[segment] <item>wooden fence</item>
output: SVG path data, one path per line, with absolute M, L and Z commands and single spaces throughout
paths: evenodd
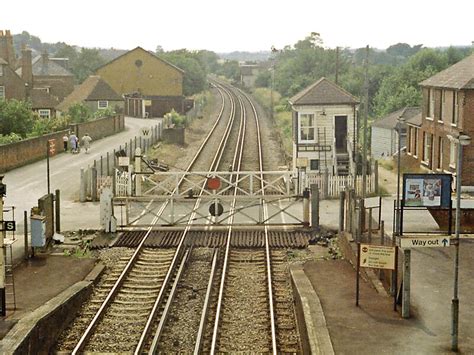
M 346 188 L 355 189 L 357 194 L 361 195 L 363 187 L 363 175 L 352 176 L 354 175 L 340 176 L 327 174 L 307 173 L 305 177 L 305 185 L 308 187 L 313 184 L 317 185 L 321 193 L 323 198 L 337 198 L 341 192 L 345 191 Z M 369 194 L 378 192 L 377 173 L 374 171 L 366 176 L 366 193 Z

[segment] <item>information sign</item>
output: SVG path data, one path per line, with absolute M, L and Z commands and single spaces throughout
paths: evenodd
M 450 247 L 450 236 L 440 236 L 418 237 L 410 237 L 404 236 L 399 238 L 399 246 L 402 248 L 409 248 L 432 247 Z
M 385 269 L 395 270 L 395 261 L 396 247 L 391 246 L 387 246 L 364 244 L 360 244 L 360 266 L 363 267 Z

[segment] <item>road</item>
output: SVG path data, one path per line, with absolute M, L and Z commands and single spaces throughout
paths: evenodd
M 61 226 L 62 230 L 90 229 L 99 227 L 99 203 L 79 203 L 80 169 L 87 166 L 102 155 L 106 155 L 107 151 L 112 152 L 116 148 L 133 138 L 140 135 L 140 128 L 154 126 L 158 121 L 154 119 L 142 119 L 125 117 L 125 131 L 93 142 L 89 155 L 83 152 L 79 154 L 63 153 L 50 158 L 50 169 L 51 193 L 57 189 L 61 190 Z M 46 159 L 15 169 L 6 173 L 3 181 L 7 186 L 7 195 L 5 199 L 5 207 L 15 206 L 15 218 L 17 222 L 19 235 L 23 230 L 23 211 L 29 212 L 32 207 L 37 205 L 38 199 L 47 193 Z M 12 215 L 5 213 L 5 221 Z M 23 237 L 19 240 L 16 244 L 21 244 Z

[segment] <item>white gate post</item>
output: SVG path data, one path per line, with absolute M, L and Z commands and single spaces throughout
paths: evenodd
M 139 173 L 141 172 L 141 149 L 142 148 L 138 147 L 135 150 L 135 194 L 136 196 L 140 196 L 142 195 L 141 176 Z M 131 178 L 130 180 L 130 185 L 131 183 Z

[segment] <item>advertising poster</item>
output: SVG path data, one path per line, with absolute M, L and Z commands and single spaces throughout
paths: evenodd
M 406 176 L 404 184 L 405 192 L 405 206 L 414 207 L 440 207 L 445 204 L 442 202 L 443 184 L 443 180 L 444 176 L 426 174 L 424 175 L 421 174 L 417 175 Z M 448 199 L 450 198 L 448 194 Z

